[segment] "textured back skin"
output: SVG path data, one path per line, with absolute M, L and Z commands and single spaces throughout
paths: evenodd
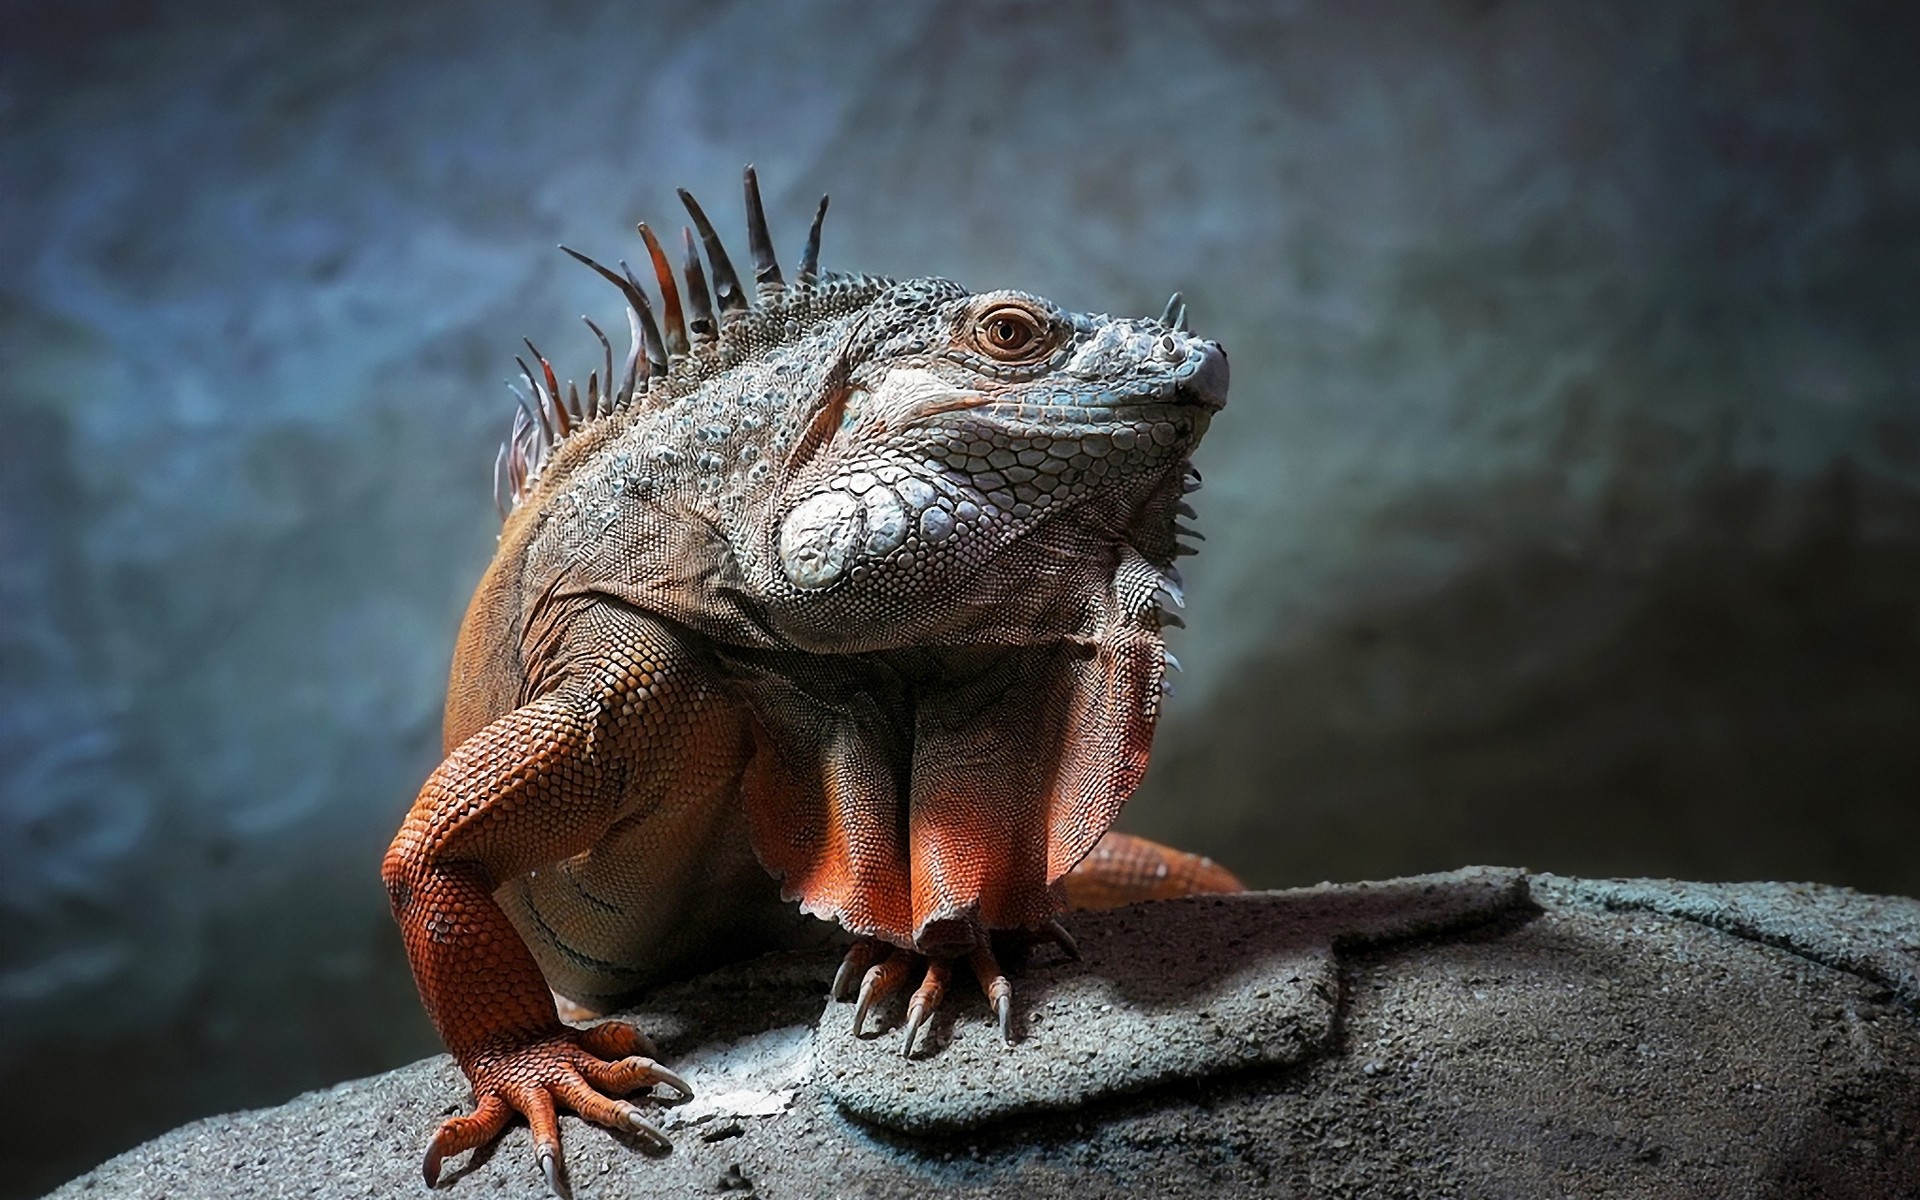
M 1172 319 L 1125 321 L 1069 314 L 1023 293 L 971 294 L 949 281 L 833 277 L 762 290 L 753 306 L 721 316 L 718 338 L 678 356 L 625 403 L 567 432 L 525 485 L 463 626 L 446 710 L 448 747 L 555 685 L 586 616 L 604 604 L 644 614 L 712 671 L 701 684 L 699 795 L 662 787 L 658 774 L 637 763 L 617 827 L 589 854 L 505 886 L 499 897 L 559 991 L 589 1001 L 622 994 L 714 939 L 791 933 L 761 902 L 769 870 L 787 899 L 850 930 L 935 953 L 965 951 L 993 928 L 1038 926 L 1061 907 L 1059 880 L 1099 841 L 1144 770 L 1163 685 L 1162 604 L 1177 593 L 1175 518 L 1191 485 L 1187 458 L 1225 394 L 1225 356 Z

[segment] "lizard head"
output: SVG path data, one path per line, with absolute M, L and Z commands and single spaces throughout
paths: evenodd
M 778 622 L 811 649 L 907 644 L 1038 641 L 1087 630 L 1086 591 L 1103 589 L 1130 550 L 1169 575 L 1190 455 L 1226 398 L 1228 367 L 1224 350 L 1184 329 L 1184 306 L 1176 296 L 1160 319 L 1071 314 L 1050 301 L 1019 291 L 970 292 L 943 279 L 896 283 L 877 295 L 840 347 L 838 377 L 821 390 L 768 519 L 766 595 Z
M 604 388 L 590 375 L 584 403 L 539 360 L 496 475 L 516 504 L 501 546 L 526 544 L 532 564 L 501 576 L 552 581 L 544 595 L 595 593 L 668 618 L 704 640 L 756 715 L 759 743 L 742 789 L 756 852 L 807 910 L 861 932 L 948 953 L 979 942 L 985 929 L 1038 925 L 1059 903 L 1058 882 L 1103 834 L 1144 772 L 1167 665 L 1160 632 L 1178 602 L 1184 496 L 1199 484 L 1188 459 L 1227 398 L 1228 360 L 1219 345 L 1189 333 L 1178 294 L 1157 319 L 1076 314 L 1024 291 L 972 291 L 945 279 L 885 280 L 818 270 L 819 214 L 790 282 L 775 258 L 752 169 L 745 185 L 752 282 L 744 287 L 700 207 L 682 192 L 707 255 L 703 269 L 689 231 L 678 279 L 646 225 L 661 319 L 635 276 L 585 260 L 626 294 L 631 341 L 622 383 Z
M 1066 525 L 1089 544 L 1137 537 L 1160 551 L 1168 542 L 1172 505 L 1155 504 L 1172 478 L 1177 496 L 1188 456 L 1227 397 L 1228 361 L 1218 345 L 1186 333 L 1177 296 L 1159 320 L 1070 314 L 1047 300 L 1018 291 L 969 292 L 944 280 L 917 280 L 893 286 L 877 298 L 843 350 L 844 382 L 825 396 L 783 498 L 775 552 L 788 593 L 782 606 L 800 618 L 809 602 L 830 601 L 837 591 L 864 604 L 828 603 L 834 626 L 847 629 L 848 608 L 866 608 L 879 620 L 902 618 L 888 594 L 958 593 L 998 555 L 1048 527 Z
M 603 387 L 590 375 L 584 406 L 535 351 L 520 414 L 498 461 L 496 487 L 519 503 L 542 492 L 540 507 L 604 506 L 609 489 L 640 505 L 620 562 L 658 582 L 649 595 L 695 628 L 743 633 L 814 653 L 853 653 L 935 645 L 1032 644 L 1091 634 L 1116 577 L 1137 592 L 1140 579 L 1177 596 L 1178 517 L 1189 514 L 1181 495 L 1198 485 L 1187 460 L 1226 398 L 1229 367 L 1222 347 L 1188 332 L 1177 292 L 1158 319 L 1077 314 L 1025 291 L 972 292 L 944 278 L 892 280 L 819 271 L 820 208 L 791 283 L 776 260 L 752 168 L 745 185 L 753 284 L 745 288 L 703 210 L 683 191 L 713 274 L 712 295 L 689 229 L 681 285 L 652 231 L 641 225 L 660 291 L 660 321 L 639 279 L 574 254 L 625 293 L 632 336 L 622 384 Z M 579 522 L 563 522 L 575 549 Z

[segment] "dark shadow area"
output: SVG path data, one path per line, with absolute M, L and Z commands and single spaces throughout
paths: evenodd
M 439 1051 L 439 1043 L 419 1004 L 403 958 L 388 952 L 384 943 L 368 950 L 376 969 L 370 975 L 320 962 L 291 980 L 235 973 L 224 988 L 212 981 L 189 997 L 173 1020 L 162 1022 L 82 1021 L 73 1035 L 42 1037 L 0 1065 L 0 1076 L 14 1081 L 10 1100 L 0 1111 L 0 1161 L 8 1165 L 4 1195 L 38 1196 L 79 1171 L 199 1115 L 279 1103 L 302 1091 L 369 1074 Z M 282 891 L 281 921 L 263 917 L 244 929 L 215 929 L 206 952 L 227 961 L 245 961 L 245 950 L 264 924 L 279 924 L 288 935 L 300 935 L 299 894 Z M 77 1119 L 75 1114 L 111 1112 L 111 1119 Z
M 1763 1195 L 1762 1200 L 1881 1200 L 1885 1197 L 1920 1195 L 1920 1082 L 1908 1071 L 1889 1068 L 1832 1089 L 1806 1117 L 1802 1131 L 1783 1151 L 1778 1180 Z
M 1723 471 L 1693 493 L 1672 523 L 1678 535 L 1651 547 L 1625 498 L 1610 507 L 1619 524 L 1582 545 L 1488 544 L 1484 554 L 1429 596 L 1302 633 L 1244 661 L 1205 711 L 1183 714 L 1182 734 L 1157 760 L 1135 812 L 1141 831 L 1209 851 L 1257 885 L 1277 886 L 1326 878 L 1380 878 L 1486 860 L 1575 875 L 1817 880 L 1899 895 L 1920 892 L 1920 656 L 1920 494 L 1869 479 L 1845 462 L 1805 486 L 1762 472 Z M 1507 502 L 1442 492 L 1408 498 L 1394 519 L 1469 527 Z
M 1088 974 L 1106 979 L 1131 1014 L 1176 1013 L 1194 1010 L 1202 998 L 1221 993 L 1223 975 L 1269 960 L 1350 950 L 1461 932 L 1518 913 L 1534 913 L 1523 879 L 1501 887 L 1499 882 L 1404 879 L 1319 893 L 1310 891 L 1245 897 L 1197 896 L 1100 913 L 1075 914 L 1071 919 L 1083 951 L 1081 962 L 1060 962 L 1048 972 L 1057 976 Z M 1331 1012 L 1338 997 L 1322 986 L 1325 980 L 1307 974 L 1295 981 Z M 1180 921 L 1181 935 L 1176 941 L 1158 932 L 1168 923 Z M 1210 914 L 1206 921 L 1187 922 L 1179 914 L 1199 910 Z M 1164 946 L 1150 961 L 1141 957 L 1141 946 Z
M 1513 872 L 1459 872 L 1446 876 L 1276 894 L 1198 896 L 1072 916 L 1082 959 L 1031 964 L 1014 982 L 1014 1003 L 1027 1037 L 1010 1049 L 1001 1045 L 975 991 L 956 979 L 953 1018 L 969 1028 L 921 1061 L 900 1057 L 898 1035 L 855 1039 L 828 1024 L 815 1040 L 820 1087 L 853 1115 L 905 1132 L 939 1134 L 993 1125 L 1024 1113 L 1075 1111 L 1094 1099 L 1244 1070 L 1307 1061 L 1333 1051 L 1339 1042 L 1340 964 L 1347 950 L 1445 935 L 1453 937 L 1482 924 L 1535 913 L 1524 878 Z M 950 1078 L 942 1087 L 925 1086 L 928 1065 Z

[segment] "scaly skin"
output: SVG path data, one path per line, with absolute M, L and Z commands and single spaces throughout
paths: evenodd
M 1083 911 L 1107 909 L 1146 900 L 1165 899 L 1197 894 L 1243 891 L 1241 883 L 1231 872 L 1209 858 L 1175 850 L 1139 837 L 1111 830 L 1062 882 L 1068 907 Z
M 748 169 L 752 301 L 692 198 L 712 274 L 717 313 L 689 235 L 684 292 L 645 226 L 665 326 L 636 282 L 598 267 L 627 294 L 635 346 L 624 381 L 591 376 L 585 401 L 564 393 L 539 355 L 497 478 L 514 505 L 462 629 L 447 702 L 446 759 L 427 782 L 388 851 L 383 873 L 425 1006 L 474 1089 L 476 1108 L 435 1133 L 424 1167 L 431 1186 L 445 1157 L 487 1142 L 518 1112 L 528 1120 L 548 1184 L 567 1191 L 555 1111 L 659 1135 L 625 1094 L 660 1082 L 687 1090 L 628 1025 L 565 1026 L 553 994 L 603 1012 L 656 979 L 808 936 L 792 905 L 859 935 L 834 990 L 861 978 L 856 1027 L 876 1001 L 921 975 L 906 1016 L 907 1051 L 964 959 L 1011 1037 L 1012 987 L 993 954 L 995 933 L 1067 937 L 1054 918 L 1070 902 L 1084 908 L 1239 884 L 1216 864 L 1107 830 L 1144 770 L 1163 685 L 1162 603 L 1178 600 L 1176 521 L 1196 480 L 1186 459 L 1226 395 L 1225 354 L 1185 332 L 1181 306 L 1154 321 L 1077 316 L 1021 292 L 970 293 L 944 280 L 891 281 L 817 273 L 818 217 L 795 281 L 782 278 Z

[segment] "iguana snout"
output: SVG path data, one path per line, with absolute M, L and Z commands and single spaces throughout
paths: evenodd
M 943 280 L 914 280 L 881 295 L 846 344 L 842 387 L 822 404 L 830 425 L 773 505 L 771 605 L 778 625 L 811 650 L 842 651 L 927 643 L 1034 643 L 1087 633 L 1093 594 L 1105 589 L 1119 543 L 1134 542 L 1151 558 L 1170 559 L 1171 525 L 1188 458 L 1226 399 L 1229 367 L 1221 346 L 1187 331 L 1178 297 L 1159 319 L 1073 314 L 1036 295 L 1007 290 L 972 295 Z M 1022 579 L 1024 598 L 1008 606 L 1005 584 Z M 1088 568 L 1063 571 L 1063 558 Z

